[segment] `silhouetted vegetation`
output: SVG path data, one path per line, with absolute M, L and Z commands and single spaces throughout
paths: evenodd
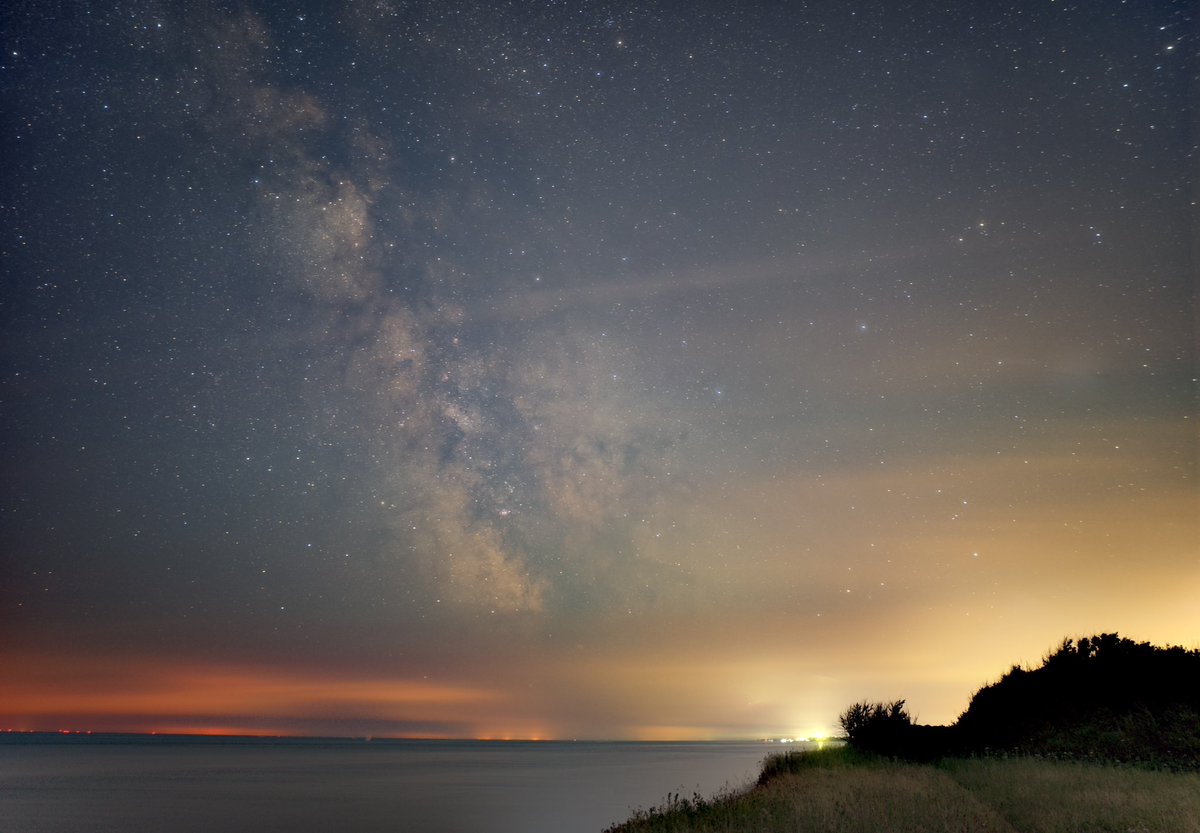
M 1013 668 L 995 683 L 979 690 L 955 725 L 962 743 L 972 751 L 1005 750 L 1070 757 L 1089 757 L 1128 761 L 1138 760 L 1200 768 L 1200 651 L 1135 642 L 1113 633 L 1066 641 L 1036 669 Z
M 855 703 L 838 718 L 849 743 L 857 748 L 885 754 L 897 754 L 906 747 L 913 724 L 910 716 L 905 709 L 905 700 L 899 700 L 889 703 Z
M 861 750 L 918 760 L 954 755 L 1010 752 L 1057 757 L 1142 762 L 1176 768 L 1200 768 L 1200 651 L 1135 642 L 1113 633 L 1065 641 L 1034 670 L 1015 666 L 998 681 L 979 690 L 953 727 L 914 725 L 901 700 L 888 704 L 856 703 L 840 719 L 850 744 Z
M 848 742 L 855 748 L 868 752 L 917 760 L 930 760 L 952 752 L 954 744 L 954 734 L 950 727 L 915 724 L 906 710 L 904 699 L 889 703 L 856 703 L 843 712 L 839 720 Z

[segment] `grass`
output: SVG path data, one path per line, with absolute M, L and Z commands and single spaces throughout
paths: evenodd
M 1178 833 L 1200 833 L 1200 772 L 1171 772 L 1134 767 L 1084 763 L 1042 761 L 1031 759 L 973 759 L 945 761 L 941 767 L 958 785 L 981 797 L 1007 819 L 1015 830 L 1037 833 L 1064 833 L 1086 829 L 1098 833 L 1156 833 L 1169 830 Z
M 670 796 L 662 807 L 639 811 L 630 820 L 607 833 L 688 833 L 706 831 L 726 833 L 930 833 L 934 831 L 985 833 L 1200 833 L 1200 772 L 1167 772 L 1130 767 L 1025 759 L 950 759 L 934 765 L 908 763 L 865 755 L 847 747 L 769 757 L 758 784 L 747 791 L 726 793 L 712 798 Z

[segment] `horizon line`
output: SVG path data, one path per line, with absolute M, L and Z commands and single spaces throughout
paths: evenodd
M 796 743 L 817 742 L 844 739 L 835 735 L 822 737 L 754 736 L 695 739 L 652 738 L 530 737 L 395 735 L 362 734 L 350 735 L 318 735 L 298 733 L 258 733 L 236 732 L 136 731 L 73 729 L 34 729 L 2 728 L 0 736 L 33 735 L 56 737 L 106 737 L 274 740 L 327 740 L 369 742 L 445 742 L 490 743 L 680 743 L 692 744 L 713 743 L 757 743 L 786 745 Z

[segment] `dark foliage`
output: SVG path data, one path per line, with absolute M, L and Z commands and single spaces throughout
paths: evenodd
M 1013 668 L 998 681 L 979 690 L 954 726 L 962 745 L 972 751 L 1003 750 L 1125 760 L 1148 760 L 1193 767 L 1200 765 L 1200 651 L 1138 643 L 1113 633 L 1066 641 L 1036 669 Z
M 849 744 L 856 749 L 877 754 L 902 757 L 917 760 L 928 760 L 950 753 L 953 740 L 950 727 L 915 724 L 905 709 L 905 701 L 900 700 L 890 703 L 855 703 L 838 718 Z
M 1036 669 L 1013 668 L 998 681 L 979 690 L 953 727 L 913 725 L 900 700 L 890 704 L 856 703 L 840 717 L 849 743 L 857 749 L 888 755 L 925 760 L 951 754 L 1016 753 L 1145 762 L 1171 767 L 1200 768 L 1200 651 L 1138 643 L 1113 633 L 1066 641 Z
M 839 721 L 849 743 L 858 749 L 885 754 L 897 754 L 904 746 L 908 731 L 912 726 L 912 719 L 905 709 L 905 700 L 899 700 L 889 703 L 855 703 L 840 716 Z

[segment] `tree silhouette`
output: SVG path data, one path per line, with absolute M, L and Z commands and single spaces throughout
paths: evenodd
M 902 699 L 889 703 L 856 702 L 841 715 L 840 722 L 850 744 L 865 751 L 924 760 L 949 754 L 974 754 L 1004 751 L 1129 761 L 1147 761 L 1171 767 L 1200 768 L 1200 651 L 1133 642 L 1113 632 L 1073 640 L 1067 639 L 1034 670 L 1015 666 L 997 681 L 978 690 L 953 726 L 925 726 L 913 723 Z
M 961 743 L 971 750 L 1015 750 L 1123 760 L 1152 759 L 1191 765 L 1200 764 L 1200 652 L 1179 647 L 1162 648 L 1120 637 L 1114 632 L 1073 640 L 1067 639 L 1034 670 L 1014 667 L 998 681 L 979 690 L 955 725 Z

